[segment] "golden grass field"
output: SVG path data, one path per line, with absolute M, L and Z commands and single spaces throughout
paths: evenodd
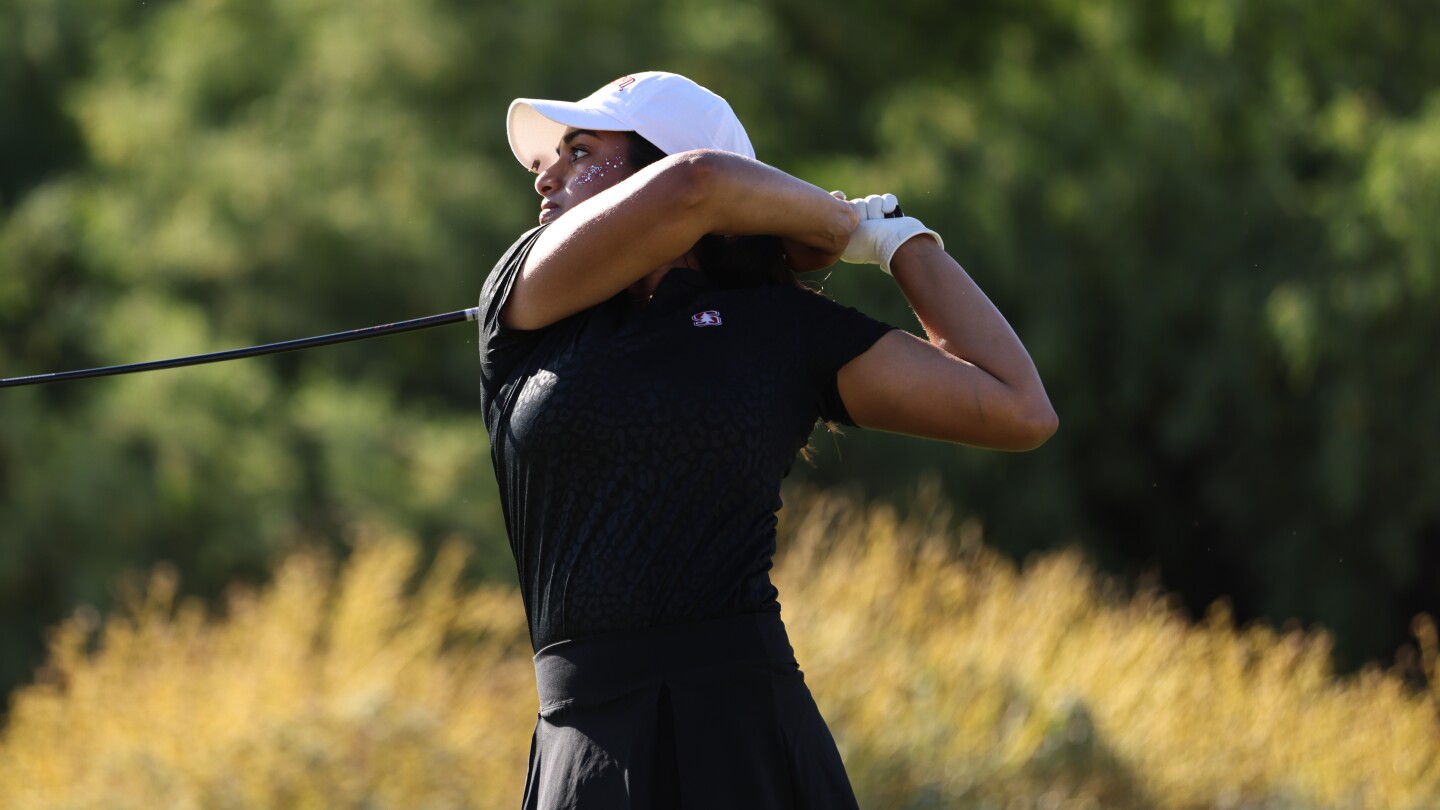
M 1440 733 L 1435 694 L 1414 691 L 1396 674 L 1373 669 L 1343 679 L 1331 672 L 1326 636 L 1234 627 L 1222 608 L 1195 624 L 1160 593 L 1125 594 L 1096 575 L 1077 551 L 1051 552 L 1018 569 L 984 547 L 976 526 L 955 526 L 940 512 L 900 521 L 891 509 L 809 497 L 787 509 L 776 579 L 802 668 L 838 739 L 861 801 L 866 808 L 1384 808 L 1440 808 Z M 286 808 L 517 808 L 536 704 L 521 602 L 511 588 L 462 585 L 463 549 L 452 543 L 427 567 L 407 538 L 361 533 L 349 561 L 338 567 L 322 553 L 296 553 L 259 592 L 235 592 L 221 618 L 175 596 L 174 575 L 157 572 L 144 595 L 103 623 L 83 611 L 55 631 L 48 665 L 35 684 L 16 692 L 0 748 L 0 808 Z M 1437 681 L 1434 625 L 1420 619 L 1417 629 L 1425 672 Z

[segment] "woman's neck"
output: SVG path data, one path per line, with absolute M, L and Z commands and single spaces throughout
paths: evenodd
M 692 250 L 665 263 L 630 286 L 627 290 L 633 297 L 642 302 L 648 301 L 653 295 L 666 274 L 675 267 L 684 267 L 698 270 L 699 264 Z

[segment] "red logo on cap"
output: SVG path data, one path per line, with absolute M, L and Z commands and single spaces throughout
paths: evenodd
M 723 323 L 721 316 L 719 312 L 714 310 L 708 310 L 692 314 L 692 322 L 697 327 L 721 326 Z
M 632 84 L 636 81 L 634 77 L 627 75 L 615 81 L 618 86 L 617 90 L 622 91 L 631 84 Z

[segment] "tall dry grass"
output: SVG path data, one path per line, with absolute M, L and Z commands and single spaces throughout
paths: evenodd
M 1046 555 L 1020 571 L 986 549 L 973 526 L 950 530 L 942 514 L 899 520 L 892 510 L 823 497 L 804 502 L 787 524 L 777 579 L 800 661 L 839 741 L 864 806 L 874 808 L 1440 808 L 1440 732 L 1434 695 L 1409 691 L 1399 676 L 1375 670 L 1340 679 L 1329 668 L 1326 636 L 1235 628 L 1222 611 L 1191 625 L 1159 594 L 1122 595 L 1095 575 L 1074 551 Z M 341 567 L 315 552 L 293 555 L 261 592 L 234 594 L 222 619 L 175 598 L 174 575 L 158 572 L 143 598 L 102 624 L 82 612 L 57 630 L 43 677 L 16 694 L 0 749 L 0 808 L 511 808 L 518 804 L 535 702 L 522 609 L 512 589 L 461 585 L 461 549 L 450 546 L 422 573 L 415 546 L 402 538 L 369 536 Z M 1426 670 L 1435 675 L 1435 632 L 1423 621 L 1418 627 Z

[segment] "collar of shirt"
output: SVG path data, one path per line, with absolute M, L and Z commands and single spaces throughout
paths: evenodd
M 668 312 L 688 304 L 697 294 L 711 287 L 710 280 L 702 271 L 686 267 L 674 267 L 669 270 L 661 280 L 645 309 L 654 312 Z

